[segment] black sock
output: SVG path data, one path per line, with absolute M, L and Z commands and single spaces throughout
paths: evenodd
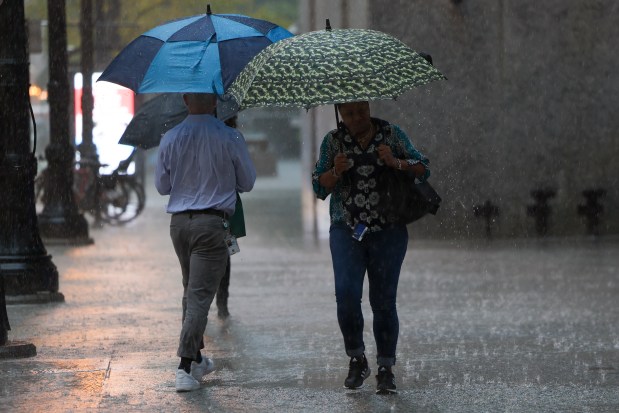
M 192 359 L 184 357 L 181 357 L 181 360 L 178 368 L 181 369 L 185 370 L 185 372 L 189 374 L 191 369 L 191 365 Z
M 202 356 L 199 350 L 197 353 L 196 360 L 195 358 L 196 363 L 200 364 L 202 360 Z

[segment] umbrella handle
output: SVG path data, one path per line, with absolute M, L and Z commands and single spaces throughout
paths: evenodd
M 336 124 L 337 128 L 339 128 L 340 121 L 339 120 L 339 115 L 337 105 L 334 105 L 335 112 Z
M 337 104 L 334 105 L 335 111 L 336 124 L 336 128 L 339 132 L 339 130 L 343 129 L 343 125 L 340 121 L 339 116 L 337 105 Z M 343 151 L 343 147 L 342 143 L 338 138 L 339 146 L 339 152 L 342 153 Z

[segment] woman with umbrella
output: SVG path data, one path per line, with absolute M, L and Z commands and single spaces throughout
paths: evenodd
M 344 121 L 341 127 L 328 133 L 323 140 L 318 161 L 312 175 L 313 188 L 318 198 L 325 199 L 330 194 L 330 243 L 335 280 L 338 319 L 347 355 L 351 357 L 349 373 L 344 386 L 354 389 L 361 386 L 370 373 L 363 341 L 363 317 L 360 304 L 364 277 L 367 270 L 370 286 L 370 300 L 374 316 L 374 333 L 377 346 L 378 376 L 377 393 L 393 393 L 396 388 L 393 373 L 398 334 L 398 318 L 396 308 L 396 293 L 400 270 L 406 252 L 408 236 L 405 224 L 380 203 L 389 205 L 388 192 L 379 182 L 383 172 L 392 169 L 405 170 L 423 181 L 429 176 L 428 160 L 417 151 L 405 133 L 397 126 L 370 116 L 369 100 L 392 99 L 413 88 L 446 78 L 443 74 L 433 67 L 428 55 L 421 55 L 391 35 L 370 29 L 332 29 L 327 18 L 326 29 L 298 35 L 268 46 L 255 56 L 240 73 L 228 90 L 241 109 L 259 106 L 287 106 L 309 108 L 326 104 L 335 104 Z
M 377 377 L 377 393 L 396 393 L 396 387 L 392 368 L 395 364 L 399 326 L 396 304 L 397 288 L 401 266 L 407 249 L 408 233 L 405 224 L 399 224 L 381 212 L 380 205 L 386 196 L 385 189 L 380 184 L 380 175 L 389 168 L 412 171 L 419 179 L 425 180 L 429 175 L 428 159 L 416 150 L 408 136 L 397 126 L 370 116 L 370 107 L 367 100 L 336 105 L 342 120 L 338 129 L 330 131 L 322 141 L 319 158 L 312 176 L 313 189 L 319 198 L 324 200 L 330 193 L 330 246 L 334 272 L 338 322 L 343 336 L 346 353 L 350 357 L 349 372 L 344 384 L 349 389 L 359 388 L 370 374 L 363 338 L 364 321 L 361 306 L 364 277 L 367 271 L 369 282 L 369 297 L 373 315 L 373 331 L 376 343 L 378 371 Z

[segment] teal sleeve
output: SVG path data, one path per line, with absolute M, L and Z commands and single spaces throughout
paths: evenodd
M 428 179 L 430 175 L 429 159 L 416 149 L 408 135 L 397 125 L 392 125 L 395 138 L 397 144 L 395 156 L 401 158 L 408 160 L 417 161 L 423 164 L 425 168 L 425 172 L 423 176 L 418 178 L 420 181 L 424 181 Z
M 334 159 L 337 152 L 333 143 L 333 137 L 331 133 L 328 133 L 324 138 L 321 144 L 320 149 L 319 158 L 312 173 L 312 184 L 314 192 L 318 198 L 324 200 L 330 193 L 326 188 L 321 185 L 319 179 L 322 174 L 332 168 L 334 164 Z

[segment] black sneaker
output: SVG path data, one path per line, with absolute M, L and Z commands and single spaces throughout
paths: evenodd
M 395 380 L 393 373 L 387 368 L 381 365 L 378 370 L 378 374 L 376 375 L 377 383 L 377 387 L 376 394 L 392 394 L 397 393 L 396 389 Z
M 369 376 L 371 371 L 368 365 L 365 355 L 358 357 L 352 357 L 349 364 L 349 371 L 344 386 L 350 389 L 355 389 L 360 388 L 363 384 L 364 380 Z

